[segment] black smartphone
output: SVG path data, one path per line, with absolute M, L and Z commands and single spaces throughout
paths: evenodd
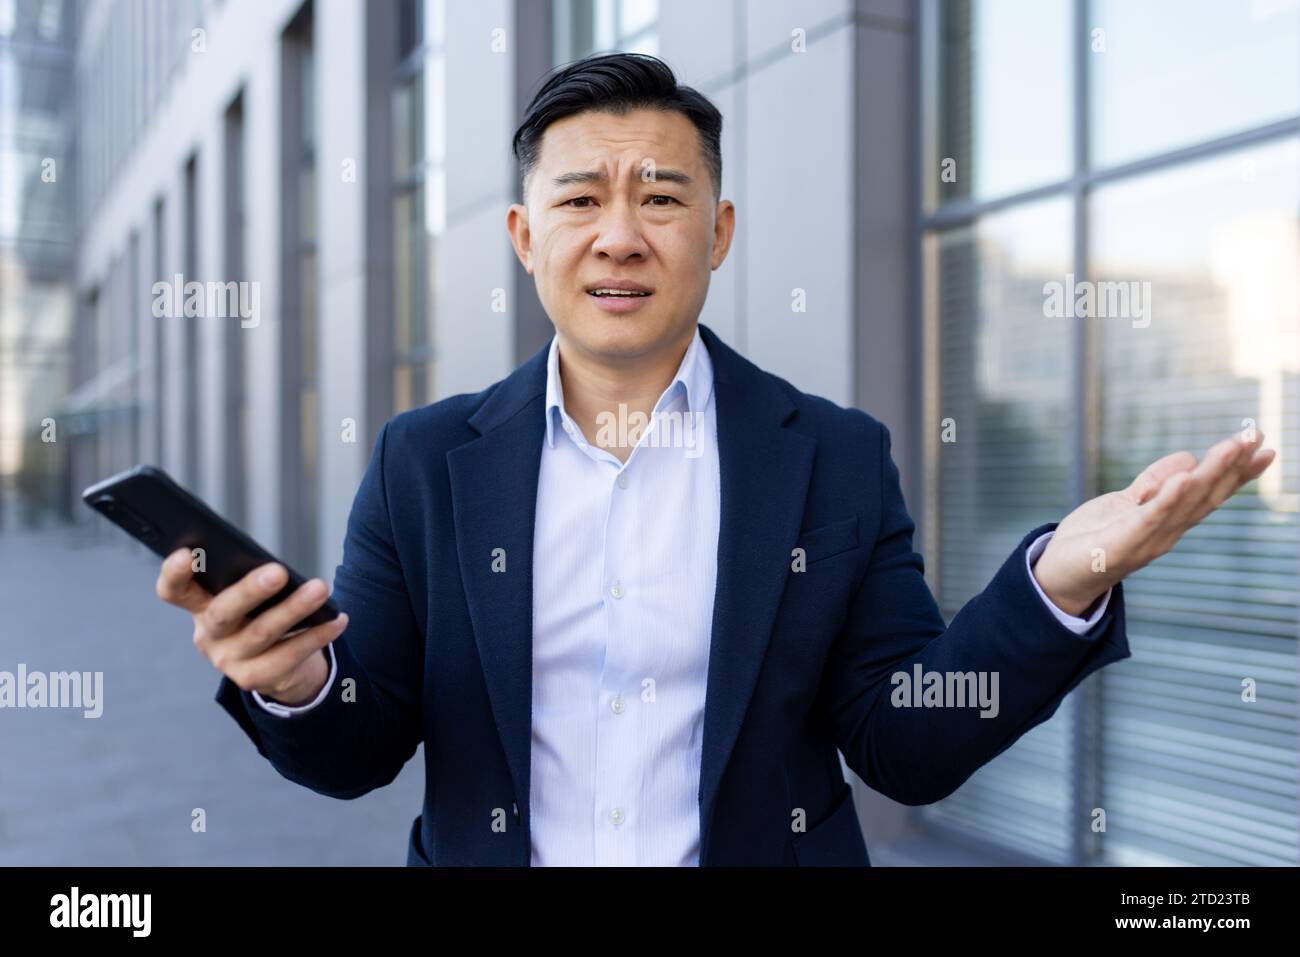
M 283 589 L 248 614 L 251 619 L 286 598 L 308 580 L 275 557 L 157 467 L 140 465 L 88 487 L 81 496 L 86 503 L 163 558 L 180 548 L 203 550 L 193 554 L 201 569 L 195 572 L 195 580 L 213 595 L 234 584 L 259 565 L 277 561 L 288 570 L 288 582 Z M 340 612 L 331 599 L 289 631 L 324 623 L 336 618 Z

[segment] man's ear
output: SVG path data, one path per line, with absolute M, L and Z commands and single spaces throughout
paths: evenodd
M 515 252 L 519 260 L 527 272 L 531 275 L 532 271 L 531 233 L 528 221 L 528 212 L 526 206 L 517 203 L 510 205 L 507 216 L 507 229 Z
M 711 254 L 711 270 L 717 270 L 725 260 L 734 235 L 735 223 L 735 207 L 731 200 L 720 200 L 716 207 L 713 243 Z

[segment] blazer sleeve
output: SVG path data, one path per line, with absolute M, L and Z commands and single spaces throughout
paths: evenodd
M 250 692 L 244 691 L 227 678 L 222 678 L 215 698 L 281 775 L 318 793 L 342 799 L 355 798 L 391 782 L 419 746 L 423 656 L 421 637 L 399 562 L 389 513 L 385 464 L 389 427 L 384 425 L 349 515 L 342 562 L 335 573 L 334 601 L 349 617 L 348 629 L 333 644 L 336 672 L 328 693 L 313 709 L 285 716 L 273 715 L 258 706 Z
M 845 625 L 830 649 L 818 700 L 846 762 L 869 786 L 906 805 L 930 804 L 951 794 L 975 771 L 1056 712 L 1064 697 L 1091 673 L 1109 663 L 1129 657 L 1122 584 L 1114 586 L 1105 613 L 1089 631 L 1078 636 L 1057 619 L 1035 592 L 1025 554 L 1031 542 L 1060 523 L 1044 524 L 1027 533 L 984 590 L 967 602 L 946 627 L 935 599 L 924 578 L 924 560 L 913 548 L 914 523 L 907 511 L 887 427 L 880 425 L 880 524 L 867 567 L 852 598 Z M 925 673 L 988 673 L 997 676 L 997 713 L 982 717 L 980 707 L 904 707 L 902 674 L 912 681 L 918 664 Z

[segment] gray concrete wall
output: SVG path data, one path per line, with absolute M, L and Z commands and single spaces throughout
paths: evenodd
M 738 203 L 737 236 L 728 262 L 716 272 L 702 319 L 755 362 L 804 389 L 846 405 L 853 401 L 852 232 L 850 197 L 852 193 L 852 4 L 847 0 L 801 3 L 769 1 L 709 5 L 680 0 L 664 0 L 661 9 L 659 52 L 684 80 L 711 97 L 724 115 L 724 195 Z M 804 32 L 805 52 L 792 50 L 795 30 Z M 801 290 L 807 311 L 795 311 L 795 290 Z
M 447 4 L 446 231 L 440 244 L 435 307 L 435 399 L 465 392 L 477 392 L 514 369 L 513 254 L 505 228 L 506 211 L 514 198 L 510 138 L 514 131 L 515 44 L 529 41 L 514 34 L 513 4 L 508 0 L 481 0 L 472 4 Z M 505 311 L 493 312 L 494 290 L 505 290 Z
M 366 432 L 366 343 L 368 319 L 366 308 L 367 246 L 367 177 L 376 174 L 368 165 L 366 138 L 366 26 L 364 5 L 356 2 L 327 4 L 328 15 L 316 17 L 314 31 L 318 84 L 323 95 L 317 95 L 317 247 L 319 259 L 318 326 L 323 347 L 320 356 L 320 484 L 317 521 L 321 571 L 332 573 L 341 558 L 348 511 L 370 455 L 370 446 Z

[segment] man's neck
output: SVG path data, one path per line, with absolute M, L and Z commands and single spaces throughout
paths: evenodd
M 606 417 L 612 417 L 613 422 L 627 421 L 648 423 L 656 402 L 672 381 L 695 335 L 693 325 L 685 339 L 647 355 L 624 361 L 608 362 L 566 346 L 562 336 L 559 342 L 559 368 L 565 409 L 582 431 L 588 442 L 608 451 L 621 461 L 626 462 L 641 435 L 641 428 L 600 428 Z

